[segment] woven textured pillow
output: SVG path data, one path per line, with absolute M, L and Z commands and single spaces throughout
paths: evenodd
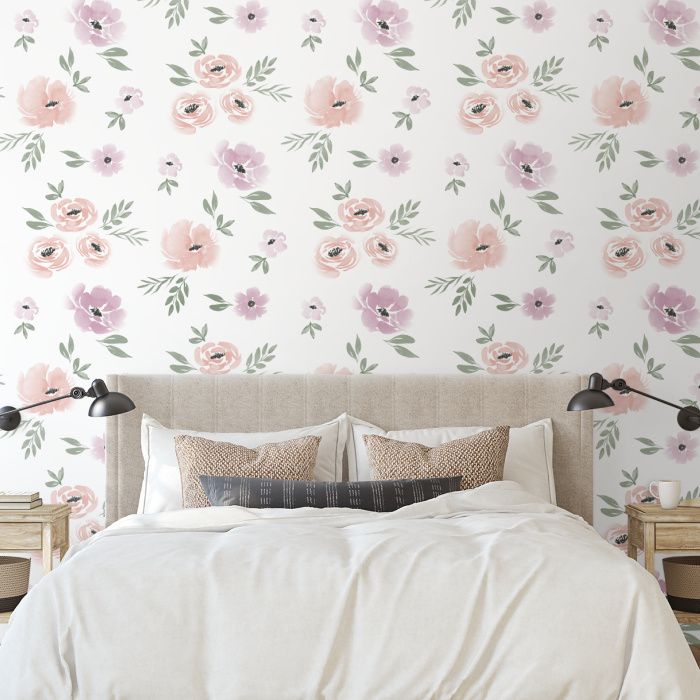
M 378 512 L 394 511 L 401 507 L 431 499 L 448 492 L 460 490 L 461 476 L 431 479 L 345 482 L 298 481 L 200 475 L 200 481 L 211 504 L 218 506 L 241 506 L 249 508 L 280 508 L 291 509 L 305 507 L 325 508 L 330 507 L 354 508 Z
M 252 477 L 297 480 L 312 480 L 320 438 L 316 436 L 307 436 L 282 442 L 264 444 L 254 449 L 231 443 L 214 441 L 209 439 L 185 435 L 179 435 L 174 438 L 176 455 L 180 469 L 183 497 L 183 508 L 207 507 L 211 505 L 199 481 L 200 475 Z
M 471 436 L 454 440 L 433 448 L 417 443 L 398 441 L 378 435 L 365 435 L 363 439 L 368 452 L 373 479 L 414 479 L 437 478 L 458 474 L 462 476 L 461 489 L 471 489 L 503 478 L 503 471 L 509 436 L 509 426 L 499 426 Z

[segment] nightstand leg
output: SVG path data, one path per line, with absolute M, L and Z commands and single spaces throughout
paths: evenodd
M 644 551 L 645 567 L 650 573 L 654 574 L 655 572 L 654 560 L 655 550 L 655 523 L 644 523 Z
M 44 574 L 49 573 L 53 567 L 53 548 L 52 523 L 43 523 L 42 528 L 42 550 Z
M 637 546 L 631 543 L 632 521 L 632 517 L 628 516 L 628 528 L 627 551 L 628 557 L 633 558 L 636 562 L 638 554 L 638 550 Z

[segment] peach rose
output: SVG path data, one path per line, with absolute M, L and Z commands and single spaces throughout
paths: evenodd
M 184 133 L 191 134 L 195 133 L 197 129 L 205 126 L 211 123 L 214 118 L 214 110 L 208 99 L 202 93 L 189 93 L 180 96 L 174 103 L 171 112 L 171 117 L 176 128 Z
M 479 221 L 473 220 L 467 220 L 450 232 L 448 240 L 448 249 L 454 260 L 453 264 L 458 268 L 473 271 L 482 270 L 488 267 L 495 267 L 501 264 L 505 255 L 506 247 L 499 233 L 492 225 L 488 224 L 481 226 Z
M 611 390 L 606 390 L 614 402 L 614 406 L 602 410 L 617 415 L 633 411 L 639 411 L 645 406 L 648 400 L 646 397 L 633 393 L 624 394 Z M 646 392 L 647 387 L 647 383 L 638 370 L 632 368 L 624 369 L 622 364 L 616 363 L 611 364 L 604 368 L 602 372 L 604 377 L 611 381 L 618 378 L 624 379 L 629 385 Z
M 209 228 L 202 224 L 193 225 L 191 220 L 182 219 L 173 224 L 169 230 L 164 231 L 161 240 L 161 249 L 169 267 L 183 271 L 190 271 L 202 267 L 210 267 L 216 260 L 220 249 Z
M 108 242 L 95 233 L 89 233 L 79 239 L 76 245 L 77 251 L 83 258 L 85 263 L 90 266 L 95 267 L 103 265 L 109 257 L 111 250 Z
M 392 239 L 383 234 L 376 234 L 366 239 L 363 246 L 372 263 L 378 266 L 388 266 L 393 262 L 397 254 L 397 247 Z
M 70 393 L 71 387 L 67 374 L 60 368 L 49 368 L 48 364 L 38 363 L 29 368 L 25 373 L 20 373 L 17 383 L 17 392 L 22 404 L 31 404 L 40 402 L 53 397 L 66 395 Z M 37 414 L 46 415 L 58 411 L 67 410 L 72 402 L 66 401 L 57 401 L 57 402 L 35 407 L 27 410 Z
M 381 205 L 377 200 L 370 198 L 350 198 L 338 205 L 338 214 L 343 228 L 352 232 L 365 232 L 370 230 L 381 223 L 384 218 L 384 211 Z
M 656 231 L 670 221 L 671 217 L 671 210 L 666 202 L 658 198 L 652 198 L 646 199 L 638 198 L 626 204 L 625 211 L 625 215 L 629 223 L 632 230 L 639 232 L 647 232 Z
M 55 222 L 55 226 L 59 231 L 68 232 L 76 232 L 81 231 L 94 223 L 97 218 L 97 212 L 95 206 L 89 200 L 82 198 L 63 198 L 54 203 L 51 208 L 51 216 Z
M 305 106 L 312 122 L 317 125 L 325 128 L 336 127 L 342 124 L 348 124 L 357 120 L 361 114 L 362 104 L 352 85 L 346 81 L 339 81 L 330 75 L 318 80 L 314 85 L 307 88 L 305 98 Z
M 51 495 L 51 503 L 56 504 L 69 504 L 71 507 L 70 519 L 77 519 L 85 516 L 94 511 L 97 505 L 97 497 L 89 486 L 77 485 L 75 486 L 61 486 L 54 490 Z
M 618 277 L 625 277 L 627 273 L 635 270 L 641 267 L 645 262 L 645 254 L 637 240 L 630 236 L 613 239 L 607 243 L 603 250 L 603 264 L 606 270 L 611 274 Z
M 501 110 L 493 96 L 487 93 L 480 94 L 471 94 L 466 97 L 460 109 L 459 118 L 461 123 L 467 131 L 473 134 L 481 134 L 485 129 L 493 126 L 500 122 L 502 115 Z
M 508 106 L 510 110 L 519 122 L 527 123 L 535 120 L 540 115 L 541 104 L 538 98 L 531 93 L 525 90 L 520 90 L 509 97 L 508 102 Z
M 321 241 L 315 256 L 315 260 L 317 267 L 322 274 L 331 277 L 338 277 L 342 271 L 348 270 L 356 266 L 358 259 L 357 253 L 351 240 L 345 237 L 329 237 Z
M 218 88 L 227 86 L 238 78 L 242 72 L 236 59 L 229 55 L 222 54 L 216 56 L 208 54 L 197 59 L 194 65 L 194 72 L 198 76 L 200 85 L 209 88 Z
M 17 103 L 19 109 L 23 116 L 23 121 L 33 127 L 44 128 L 68 122 L 74 113 L 75 103 L 69 95 L 66 85 L 59 81 L 50 81 L 48 77 L 38 76 L 29 81 L 27 85 L 19 89 Z
M 482 63 L 482 72 L 486 80 L 486 84 L 494 88 L 509 88 L 514 86 L 526 78 L 528 74 L 528 69 L 523 59 L 516 55 L 510 54 L 504 55 L 493 55 L 486 59 Z
M 612 545 L 624 552 L 627 552 L 628 531 L 626 526 L 617 525 L 619 526 L 614 526 L 608 529 L 605 535 L 605 539 Z
M 332 363 L 324 363 L 315 369 L 314 372 L 316 374 L 331 375 L 341 375 L 345 376 L 353 374 L 349 368 L 345 367 L 337 368 L 337 365 Z
M 654 504 L 657 500 L 648 486 L 641 485 L 637 485 L 628 490 L 625 494 L 625 503 L 629 505 L 636 504 Z
M 104 525 L 96 520 L 87 520 L 77 529 L 77 537 L 79 541 L 84 541 L 101 531 L 104 530 Z
M 35 239 L 30 247 L 28 255 L 28 263 L 31 270 L 36 274 L 43 277 L 49 277 L 54 273 L 67 267 L 71 260 L 71 255 L 65 241 L 57 237 L 44 237 Z
M 639 83 L 633 81 L 629 81 L 623 85 L 623 77 L 614 76 L 607 79 L 598 87 L 594 89 L 592 101 L 593 109 L 597 116 L 598 121 L 605 126 L 620 127 L 641 122 L 647 115 L 649 106 L 646 98 L 642 93 Z
M 516 342 L 509 341 L 507 342 L 491 342 L 482 349 L 482 359 L 486 367 L 487 372 L 493 374 L 509 374 L 514 373 L 521 369 L 527 364 L 528 358 L 527 353 L 522 345 Z
M 230 342 L 223 341 L 216 343 L 210 342 L 206 342 L 196 348 L 194 357 L 196 362 L 200 368 L 200 372 L 211 375 L 218 374 L 224 374 L 239 366 L 241 360 L 241 356 L 237 347 Z
M 252 99 L 239 90 L 236 89 L 220 97 L 220 105 L 229 120 L 235 123 L 247 120 L 251 116 L 254 109 L 254 104 Z
M 662 265 L 669 266 L 674 265 L 680 262 L 684 255 L 684 245 L 680 239 L 670 234 L 660 234 L 652 243 L 651 247 L 652 251 L 657 257 Z

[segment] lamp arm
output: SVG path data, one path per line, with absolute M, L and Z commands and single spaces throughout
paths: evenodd
M 678 410 L 683 410 L 684 407 L 673 403 L 661 398 L 654 396 L 650 394 L 634 388 L 627 385 L 622 389 L 615 389 L 618 391 L 628 391 L 645 397 L 666 405 L 674 408 Z
M 95 393 L 91 394 L 92 389 L 88 390 L 85 390 L 79 387 L 75 387 L 71 389 L 70 393 L 64 395 L 51 397 L 51 398 L 25 406 L 18 408 L 12 408 L 9 410 L 0 413 L 0 417 L 9 415 L 33 408 L 69 398 L 77 399 L 81 399 L 87 396 L 93 396 Z

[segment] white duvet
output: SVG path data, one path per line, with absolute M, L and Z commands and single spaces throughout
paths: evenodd
M 700 673 L 654 577 L 609 545 L 579 518 L 535 499 L 511 482 L 498 482 L 470 492 L 450 494 L 388 514 L 346 510 L 251 511 L 236 506 L 127 517 L 71 551 L 63 564 L 34 588 L 16 612 L 0 649 L 0 695 L 4 700 L 101 699 L 317 699 L 425 700 L 432 698 L 515 700 L 697 699 L 700 695 Z

